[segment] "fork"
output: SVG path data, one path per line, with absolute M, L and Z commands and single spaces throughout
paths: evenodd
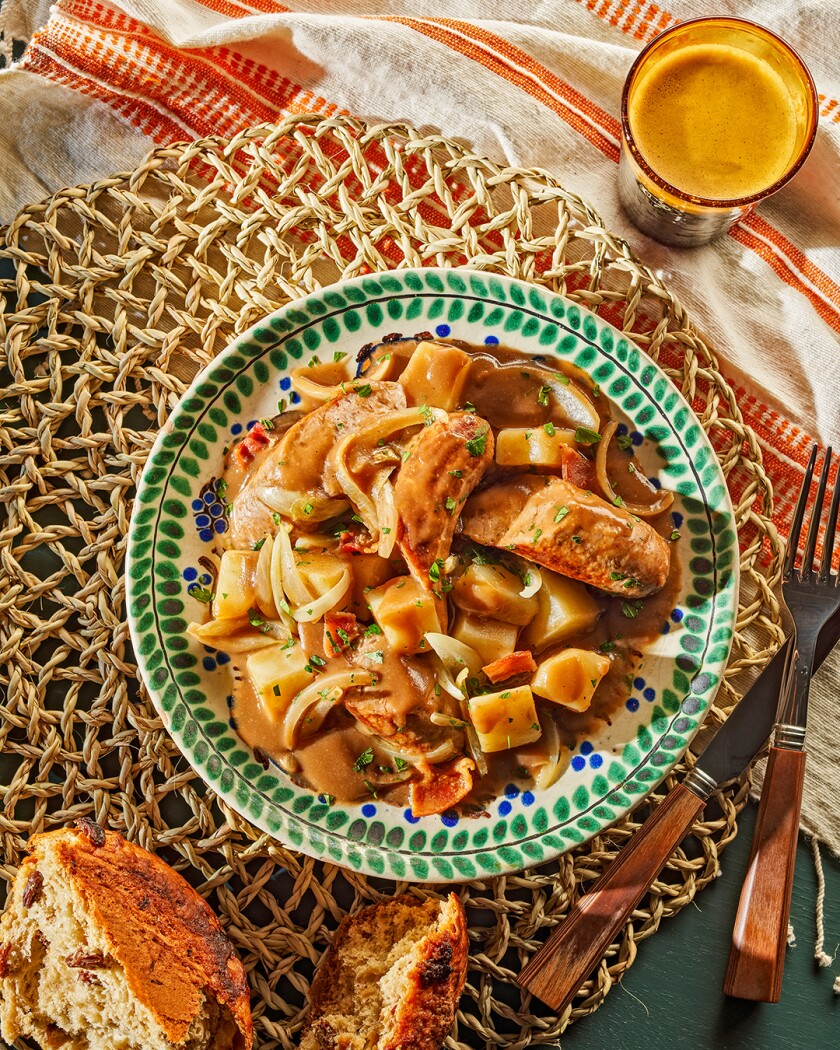
M 832 453 L 830 447 L 826 450 L 800 568 L 794 567 L 817 455 L 817 445 L 812 449 L 795 512 L 783 567 L 782 594 L 795 625 L 783 684 L 774 739 L 767 764 L 748 869 L 741 893 L 723 991 L 729 996 L 765 1002 L 778 1002 L 781 992 L 806 755 L 804 749 L 809 689 L 818 636 L 825 623 L 840 607 L 840 575 L 831 575 L 840 500 L 840 477 L 835 480 L 824 537 L 823 555 L 818 569 L 815 563 L 816 544 L 824 505 Z

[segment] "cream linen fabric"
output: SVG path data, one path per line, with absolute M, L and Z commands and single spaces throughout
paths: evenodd
M 622 235 L 680 296 L 736 381 L 743 410 L 759 435 L 779 498 L 779 524 L 784 529 L 810 439 L 840 445 L 840 101 L 840 10 L 835 0 L 723 0 L 712 12 L 749 18 L 779 32 L 802 53 L 817 82 L 823 113 L 814 152 L 793 184 L 759 208 L 758 223 L 699 250 L 665 248 L 634 230 L 619 208 L 616 189 L 617 120 L 622 82 L 637 50 L 660 28 L 710 11 L 697 0 L 674 0 L 667 11 L 643 0 L 548 0 L 528 5 L 486 0 L 428 3 L 303 0 L 292 12 L 269 0 L 117 0 L 87 5 L 80 0 L 63 0 L 51 10 L 43 1 L 7 0 L 0 10 L 7 36 L 27 40 L 46 24 L 22 63 L 0 75 L 0 221 L 8 221 L 20 206 L 67 184 L 83 182 L 134 166 L 154 142 L 104 97 L 109 77 L 86 73 L 71 53 L 57 52 L 49 26 L 84 34 L 87 19 L 127 15 L 186 56 L 211 62 L 221 47 L 274 71 L 314 96 L 311 109 L 328 104 L 371 121 L 400 120 L 468 142 L 478 151 L 519 166 L 546 168 L 594 205 L 608 227 Z M 836 782 L 834 697 L 840 658 L 836 653 L 814 693 L 803 825 L 840 850 L 840 798 L 824 786 Z M 239 101 L 215 94 L 213 130 L 225 136 L 260 114 L 285 111 L 279 92 L 251 85 Z M 148 98 L 170 127 L 157 141 L 204 134 L 198 115 L 153 92 L 151 68 L 147 85 L 139 73 L 120 96 Z

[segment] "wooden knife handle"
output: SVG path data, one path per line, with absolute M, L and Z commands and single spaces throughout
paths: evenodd
M 516 978 L 517 983 L 548 1005 L 559 1015 L 598 963 L 642 897 L 705 805 L 705 801 L 680 784 L 670 792 L 645 823 L 622 848 L 617 857 L 586 895 L 575 905 L 562 923 Z
M 771 747 L 765 773 L 748 869 L 741 893 L 723 990 L 726 995 L 743 999 L 774 1003 L 780 999 L 787 943 L 787 935 L 806 758 L 805 751 Z

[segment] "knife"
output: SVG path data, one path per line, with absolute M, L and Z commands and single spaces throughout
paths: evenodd
M 587 894 L 582 897 L 516 978 L 517 984 L 547 1004 L 558 1014 L 570 1003 L 582 983 L 594 969 L 671 854 L 686 835 L 713 791 L 725 782 L 741 774 L 765 744 L 776 721 L 777 704 L 790 642 L 788 638 L 699 756 L 693 769 L 667 796 L 625 846 Z M 820 635 L 815 666 L 821 664 L 840 637 L 840 610 L 827 622 Z

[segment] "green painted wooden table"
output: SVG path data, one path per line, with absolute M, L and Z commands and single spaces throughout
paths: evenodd
M 840 998 L 833 993 L 834 976 L 840 972 L 840 953 L 835 967 L 820 968 L 814 959 L 816 876 L 809 844 L 800 836 L 791 914 L 797 945 L 788 949 L 782 998 L 778 1004 L 756 1004 L 726 998 L 721 991 L 738 897 L 745 873 L 757 806 L 751 803 L 739 818 L 739 834 L 722 856 L 722 876 L 676 916 L 662 923 L 657 933 L 638 945 L 638 957 L 620 986 L 613 988 L 599 1011 L 572 1026 L 562 1038 L 562 1050 L 763 1050 L 827 1050 L 840 1046 Z M 840 942 L 840 864 L 823 849 L 823 865 L 826 883 L 825 912 L 825 950 L 832 955 Z

